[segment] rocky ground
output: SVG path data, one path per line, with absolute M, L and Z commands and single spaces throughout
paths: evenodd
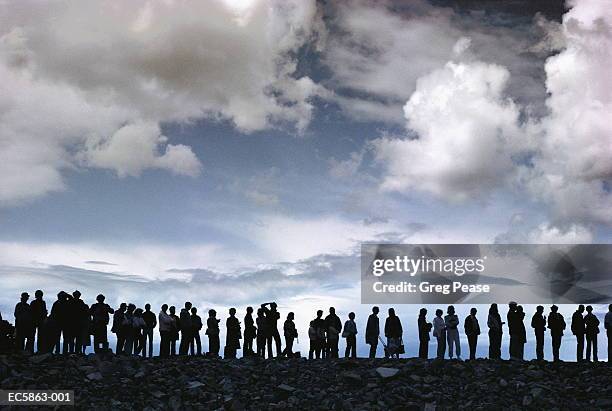
M 612 368 L 607 363 L 593 364 L 563 363 L 559 364 L 530 362 L 516 363 L 481 360 L 466 362 L 408 359 L 398 360 L 320 360 L 290 359 L 266 361 L 256 359 L 214 360 L 203 358 L 150 359 L 110 356 L 54 356 L 46 354 L 33 356 L 0 356 L 0 389 L 74 389 L 77 409 L 164 409 L 257 410 L 280 409 L 394 410 L 495 409 L 612 409 Z

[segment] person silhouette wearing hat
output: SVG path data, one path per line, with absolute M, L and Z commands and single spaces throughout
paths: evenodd
M 16 339 L 17 349 L 21 351 L 24 350 L 33 354 L 34 344 L 34 323 L 31 308 L 28 303 L 29 295 L 27 292 L 22 292 L 20 302 L 16 304 L 14 312 L 15 321 Z
M 563 332 L 566 328 L 566 324 L 562 315 L 558 311 L 558 307 L 555 305 L 551 306 L 551 311 L 548 318 L 548 327 L 551 333 L 552 343 L 553 358 L 556 362 L 560 361 L 559 354 Z

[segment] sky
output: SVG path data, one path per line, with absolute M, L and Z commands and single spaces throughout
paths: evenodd
M 370 308 L 359 304 L 359 247 L 362 242 L 427 243 L 610 243 L 612 239 L 612 115 L 612 4 L 611 0 L 493 2 L 486 0 L 345 1 L 271 0 L 136 0 L 127 2 L 0 0 L 0 312 L 9 317 L 21 291 L 46 290 L 48 304 L 59 290 L 80 290 L 88 302 L 101 291 L 114 306 L 121 302 L 182 305 L 188 299 L 203 311 L 214 306 L 219 312 L 275 300 L 283 313 L 294 310 L 302 333 L 317 309 L 334 305 L 343 317 L 352 309 L 364 320 Z M 398 313 L 416 322 L 418 307 L 403 306 Z

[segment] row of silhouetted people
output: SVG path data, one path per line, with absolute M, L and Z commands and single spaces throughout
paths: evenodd
M 29 302 L 29 294 L 24 292 L 15 308 L 15 343 L 18 349 L 34 352 L 34 341 L 38 352 L 84 353 L 90 344 L 92 335 L 94 352 L 109 351 L 107 330 L 110 323 L 117 342 L 115 349 L 116 354 L 153 356 L 154 329 L 158 328 L 160 339 L 159 355 L 163 357 L 178 355 L 203 355 L 200 333 L 204 326 L 209 345 L 208 356 L 218 357 L 220 349 L 220 329 L 216 311 L 210 309 L 205 323 L 190 302 L 186 302 L 177 315 L 175 306 L 163 304 L 158 314 L 152 313 L 150 303 L 142 309 L 131 303 L 122 303 L 116 310 L 106 304 L 104 295 L 98 295 L 95 303 L 89 306 L 81 299 L 81 294 L 78 290 L 71 294 L 61 291 L 48 312 L 42 290 L 37 290 L 33 301 Z M 248 306 L 242 323 L 236 316 L 236 308 L 230 308 L 226 324 L 225 358 L 235 358 L 243 340 L 243 356 L 278 357 L 294 357 L 293 345 L 298 336 L 293 313 L 288 313 L 282 329 L 285 345 L 283 350 L 278 324 L 281 317 L 275 302 L 262 304 L 253 318 L 254 309 Z M 350 312 L 344 324 L 331 306 L 325 318 L 322 310 L 317 311 L 316 316 L 309 324 L 309 358 L 339 358 L 339 338 L 345 339 L 345 357 L 356 358 L 357 334 L 355 314 Z M 419 357 L 428 358 L 430 334 L 437 340 L 437 358 L 461 358 L 460 320 L 453 306 L 448 306 L 446 314 L 438 308 L 432 322 L 427 321 L 427 309 L 421 308 L 418 318 Z M 509 359 L 523 360 L 527 335 L 523 307 L 511 301 L 504 322 L 495 303 L 490 305 L 487 320 L 490 359 L 501 359 L 502 336 L 506 325 L 509 336 Z M 394 309 L 390 307 L 381 336 L 378 306 L 373 308 L 366 325 L 365 341 L 370 347 L 369 357 L 375 358 L 379 341 L 383 344 L 386 356 L 397 357 L 404 352 L 402 324 Z M 591 306 L 580 305 L 572 317 L 570 329 L 577 340 L 577 361 L 598 361 L 597 340 L 600 323 Z M 543 306 L 538 306 L 529 323 L 535 334 L 537 360 L 544 360 L 544 338 L 547 328 L 551 335 L 553 358 L 556 362 L 567 323 L 554 304 L 546 317 Z M 481 330 L 475 307 L 463 321 L 463 329 L 468 341 L 470 359 L 475 359 L 478 340 Z M 608 336 L 608 356 L 609 360 L 612 341 L 612 304 L 603 322 Z

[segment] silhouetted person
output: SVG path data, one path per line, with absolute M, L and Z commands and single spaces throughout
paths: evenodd
M 43 352 L 44 350 L 43 346 L 45 342 L 44 341 L 42 330 L 45 322 L 47 318 L 48 313 L 45 301 L 43 299 L 43 291 L 37 290 L 35 293 L 35 298 L 30 304 L 32 315 L 34 330 L 36 341 L 37 352 Z
M 282 355 L 292 359 L 294 355 L 293 350 L 293 346 L 294 340 L 298 337 L 298 333 L 294 321 L 294 312 L 289 312 L 283 326 L 284 336 L 286 345 Z
M 449 359 L 453 359 L 453 346 L 455 348 L 457 359 L 461 360 L 461 351 L 458 326 L 459 324 L 459 319 L 455 312 L 454 306 L 450 305 L 447 309 L 447 314 L 444 319 L 446 328 L 447 339 Z
M 366 328 L 365 336 L 365 340 L 366 344 L 370 345 L 369 358 L 375 358 L 376 356 L 378 341 L 380 333 L 380 325 L 378 315 L 380 309 L 376 306 L 372 308 L 372 314 L 369 315 Z
M 124 324 L 125 320 L 125 313 L 127 309 L 127 303 L 121 303 L 119 308 L 114 312 L 112 325 L 111 332 L 115 333 L 116 337 L 116 347 L 115 354 L 122 354 L 124 350 L 125 346 L 125 342 L 126 338 L 125 329 L 126 328 Z
M 558 308 L 555 304 L 551 308 L 551 312 L 548 318 L 548 328 L 550 329 L 552 341 L 552 348 L 554 361 L 559 361 L 559 351 L 561 344 L 563 333 L 566 327 L 566 324 L 562 315 L 558 312 Z
M 533 316 L 531 322 L 531 326 L 534 330 L 535 335 L 536 339 L 536 354 L 537 360 L 541 361 L 544 360 L 544 338 L 546 326 L 546 318 L 543 314 L 545 308 L 541 305 L 536 307 L 536 312 Z
M 179 355 L 187 355 L 192 338 L 192 332 L 191 315 L 190 310 L 193 305 L 189 302 L 185 302 L 185 306 L 180 313 L 180 322 L 181 340 L 179 350 Z
M 69 341 L 70 339 L 68 327 L 69 317 L 68 310 L 69 312 L 69 303 L 71 296 L 67 293 L 63 291 L 60 291 L 57 296 L 58 297 L 52 306 L 50 318 L 51 316 L 55 325 L 54 330 L 54 337 L 53 337 L 55 349 L 55 353 L 59 354 L 60 350 L 60 335 L 63 340 L 63 346 L 61 351 L 66 354 L 69 350 Z
M 281 351 L 281 340 L 279 332 L 277 323 L 280 318 L 280 314 L 277 310 L 277 304 L 274 302 L 261 304 L 261 307 L 264 311 L 265 316 L 270 336 L 267 341 L 268 349 L 268 357 L 273 359 L 272 348 L 272 340 L 274 340 L 276 349 L 276 355 L 280 357 Z M 266 308 L 269 304 L 270 308 Z
M 257 355 L 262 358 L 265 358 L 265 355 L 267 342 L 270 337 L 270 332 L 268 328 L 268 323 L 265 317 L 264 311 L 261 307 L 257 311 L 257 319 L 256 317 L 257 331 L 256 341 L 257 347 Z
M 29 294 L 26 292 L 22 292 L 20 302 L 16 304 L 14 312 L 17 349 L 21 351 L 24 350 L 33 354 L 34 346 L 34 323 L 33 316 L 30 305 L 28 304 Z
M 175 306 L 169 306 L 169 315 L 173 320 L 172 327 L 170 335 L 170 355 L 173 356 L 177 355 L 177 341 L 179 340 L 180 322 L 180 318 L 176 314 L 176 310 Z
M 348 316 L 350 318 L 345 322 L 342 335 L 346 340 L 345 358 L 356 358 L 357 355 L 356 350 L 356 343 L 357 327 L 355 321 L 355 312 L 350 312 Z
M 327 326 L 325 320 L 322 318 L 323 312 L 322 310 L 318 310 L 316 314 L 316 318 L 312 322 L 315 332 L 316 338 L 314 347 L 311 340 L 311 349 L 309 353 L 309 358 L 312 358 L 313 353 L 316 359 L 322 358 L 322 355 L 324 359 L 324 349 L 326 338 L 326 334 Z
M 509 302 L 509 309 L 507 315 L 507 321 L 510 338 L 509 349 L 509 355 L 511 360 L 519 359 L 520 355 L 519 348 L 520 335 L 520 331 L 517 308 L 517 302 Z
M 173 330 L 174 324 L 174 319 L 167 313 L 168 307 L 167 303 L 161 306 L 161 310 L 158 315 L 158 319 L 160 338 L 160 357 L 166 358 L 170 356 L 170 348 L 171 334 Z
M 148 356 L 151 357 L 153 356 L 153 338 L 154 330 L 157 325 L 157 320 L 155 314 L 151 310 L 151 305 L 147 303 L 145 306 L 145 310 L 142 315 L 145 325 L 143 332 L 143 347 L 142 349 L 143 357 L 147 357 L 147 344 L 148 346 Z
M 527 341 L 526 336 L 526 330 L 524 322 L 525 314 L 522 306 L 518 304 L 517 309 L 517 319 L 518 337 L 516 342 L 517 344 L 516 350 L 517 348 L 518 359 L 524 360 L 524 348 Z
M 605 327 L 607 333 L 608 349 L 608 362 L 612 364 L 612 304 L 609 305 L 609 310 L 606 314 L 604 320 L 604 329 Z
M 402 344 L 402 339 L 403 331 L 400 319 L 395 313 L 394 309 L 390 308 L 388 311 L 388 316 L 385 322 L 385 336 L 387 339 L 387 347 L 389 356 L 399 358 L 400 352 L 400 348 Z
M 257 335 L 257 329 L 252 315 L 253 311 L 253 307 L 248 306 L 246 312 L 244 319 L 244 339 L 243 356 L 251 356 L 254 354 L 253 347 L 253 341 Z
M 315 356 L 317 348 L 318 338 L 317 331 L 315 327 L 315 323 L 313 319 L 309 324 L 308 332 L 309 342 L 309 353 L 308 357 L 311 361 Z
M 600 320 L 592 313 L 593 307 L 589 305 L 586 308 L 587 315 L 584 318 L 585 325 L 586 347 L 586 361 L 591 361 L 591 354 L 592 352 L 594 362 L 598 362 L 597 335 L 599 331 Z
M 430 337 L 429 334 L 432 328 L 432 324 L 427 321 L 426 317 L 427 309 L 421 308 L 419 312 L 418 323 L 419 347 L 419 358 L 426 359 L 428 358 L 428 349 Z
M 339 348 L 338 348 L 340 333 L 341 333 L 342 325 L 340 318 L 336 315 L 334 307 L 329 307 L 329 315 L 325 317 L 327 336 L 327 340 L 326 349 L 327 357 L 332 358 L 339 358 Z
M 209 312 L 209 316 L 207 320 L 207 326 L 206 335 L 208 335 L 209 343 L 209 349 L 208 356 L 215 358 L 219 357 L 220 344 L 219 333 L 219 324 L 220 320 L 216 318 L 216 311 L 212 308 Z
M 226 322 L 226 342 L 224 350 L 224 358 L 236 358 L 237 351 L 240 347 L 240 339 L 242 339 L 240 322 L 236 317 L 236 308 L 229 308 L 229 316 Z
M 446 350 L 446 327 L 444 319 L 442 318 L 443 312 L 441 309 L 436 309 L 436 316 L 433 321 L 433 335 L 437 340 L 437 359 L 444 359 Z
M 107 333 L 107 327 L 110 320 L 110 314 L 114 314 L 114 310 L 109 305 L 105 303 L 105 295 L 99 294 L 96 298 L 97 302 L 90 307 L 90 313 L 92 318 L 94 341 L 94 352 L 108 351 L 109 345 Z
M 468 340 L 470 355 L 469 360 L 476 360 L 476 353 L 478 336 L 479 336 L 481 332 L 478 320 L 476 316 L 477 312 L 477 308 L 471 308 L 469 317 L 468 315 L 464 322 L 464 330 Z
M 191 347 L 190 349 L 191 355 L 198 355 L 198 356 L 202 354 L 201 343 L 200 330 L 202 329 L 203 325 L 201 317 L 197 314 L 197 310 L 196 306 L 191 308 L 192 328 L 192 333 L 193 339 L 191 343 Z
M 584 357 L 584 351 L 585 329 L 585 322 L 583 316 L 585 309 L 584 305 L 579 305 L 577 310 L 572 314 L 571 328 L 572 334 L 575 335 L 577 342 L 577 349 L 576 354 L 577 362 L 582 362 Z
M 134 346 L 134 355 L 139 355 L 142 353 L 146 358 L 145 351 L 145 340 L 144 331 L 146 327 L 146 323 L 143 316 L 144 312 L 141 308 L 137 308 L 134 313 L 132 321 Z
M 74 351 L 77 353 L 85 353 L 87 346 L 91 345 L 90 333 L 91 325 L 90 307 L 81 299 L 81 293 L 77 290 L 73 292 L 71 308 L 73 310 L 72 314 L 75 322 L 73 330 L 74 342 Z
M 488 333 L 489 337 L 489 359 L 497 360 L 501 359 L 501 347 L 503 331 L 503 326 L 504 322 L 501 321 L 501 316 L 499 313 L 497 304 L 493 303 L 490 307 L 487 320 L 487 325 L 489 329 Z
M 134 322 L 135 316 L 135 312 L 136 308 L 134 304 L 130 303 L 127 306 L 122 325 L 122 332 L 124 333 L 125 341 L 124 347 L 122 352 L 128 355 L 132 355 L 134 348 L 137 343 L 137 336 L 135 332 Z

